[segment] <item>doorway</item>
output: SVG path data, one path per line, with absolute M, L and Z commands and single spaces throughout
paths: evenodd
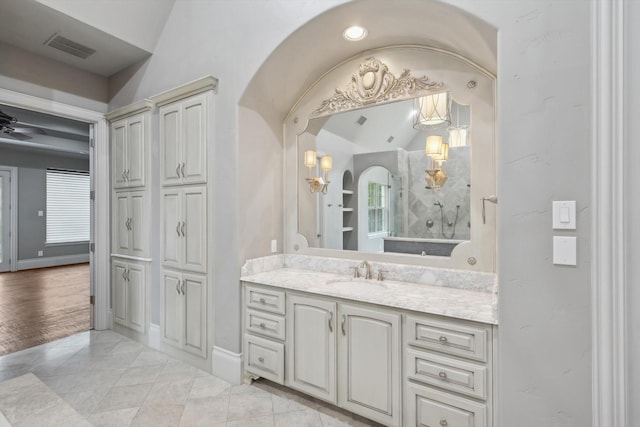
M 0 170 L 0 273 L 10 271 L 12 267 L 11 262 L 11 176 L 11 170 Z

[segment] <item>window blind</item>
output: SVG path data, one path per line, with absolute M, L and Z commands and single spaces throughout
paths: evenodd
M 90 175 L 85 172 L 74 172 L 48 169 L 46 173 L 46 243 L 84 242 L 90 240 Z

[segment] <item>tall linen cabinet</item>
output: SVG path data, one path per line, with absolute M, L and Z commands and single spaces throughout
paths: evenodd
M 112 316 L 115 328 L 121 327 L 144 335 L 148 331 L 149 319 L 148 314 L 149 282 L 151 263 L 151 223 L 148 219 L 150 215 L 150 161 L 149 163 L 152 102 L 144 100 L 108 113 L 107 118 L 110 122 L 112 207 L 111 222 L 111 250 Z
M 209 148 L 211 131 L 214 78 L 202 80 L 152 97 L 158 109 L 158 145 L 160 157 L 159 173 L 160 191 L 159 201 L 160 231 L 159 255 L 160 259 L 160 337 L 162 343 L 172 354 L 176 351 L 185 358 L 209 359 L 210 315 L 210 252 L 209 243 L 211 239 L 209 219 L 211 213 L 209 175 Z
M 217 87 L 217 80 L 210 75 L 196 80 L 106 114 L 110 123 L 111 165 L 111 313 L 114 330 L 207 371 L 211 371 L 210 349 L 213 342 L 212 252 L 210 246 L 213 236 L 212 226 L 213 204 L 210 181 L 212 174 L 213 95 Z

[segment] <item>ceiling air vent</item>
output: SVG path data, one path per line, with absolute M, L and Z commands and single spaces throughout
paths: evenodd
M 96 52 L 95 50 L 83 45 L 68 39 L 57 34 L 55 34 L 44 44 L 67 53 L 80 58 L 85 59 L 91 55 Z
M 363 116 L 360 116 L 356 122 L 357 123 L 362 126 L 367 120 L 367 117 Z

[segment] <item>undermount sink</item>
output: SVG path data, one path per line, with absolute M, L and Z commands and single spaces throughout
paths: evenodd
M 360 279 L 356 278 L 350 279 L 341 279 L 331 280 L 326 282 L 326 286 L 337 287 L 351 287 L 374 288 L 386 288 L 384 282 L 373 280 Z

